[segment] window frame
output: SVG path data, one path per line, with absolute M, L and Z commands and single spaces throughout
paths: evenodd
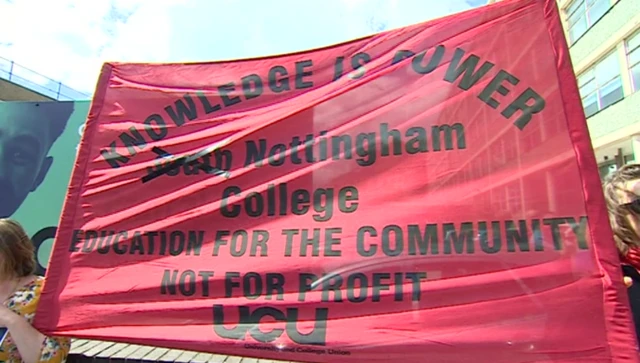
M 589 0 L 572 0 L 567 5 L 564 10 L 567 27 L 567 34 L 570 45 L 574 44 L 596 24 L 610 10 L 613 5 L 611 0 L 593 0 L 593 4 L 589 5 Z M 605 1 L 608 5 L 607 10 L 598 18 L 594 20 L 590 19 L 589 12 L 599 1 Z M 581 20 L 585 20 L 586 27 L 584 31 L 573 39 L 571 31 Z M 576 19 L 580 20 L 572 24 L 571 21 L 572 17 L 579 12 L 582 14 Z M 580 4 L 571 12 L 570 11 L 575 4 Z
M 579 91 L 583 107 L 587 118 L 591 117 L 625 98 L 622 74 L 622 68 L 619 61 L 617 48 L 607 53 L 591 66 L 575 78 L 577 78 Z M 603 107 L 603 101 L 604 97 L 600 92 L 615 81 L 619 82 L 619 88 L 622 92 L 622 96 L 617 100 Z M 603 64 L 611 58 L 614 59 L 617 66 L 616 74 L 611 78 L 603 80 L 597 79 L 597 69 L 599 65 Z M 587 113 L 587 109 L 584 101 L 588 98 L 594 96 L 595 94 L 597 110 L 590 114 Z M 593 90 L 583 95 L 583 87 L 593 82 L 595 85 Z M 587 80 L 586 82 L 582 82 L 583 78 Z
M 629 79 L 631 86 L 632 94 L 640 90 L 640 81 L 638 82 L 639 84 L 635 84 L 633 74 L 633 69 L 636 68 L 640 69 L 640 56 L 635 63 L 631 64 L 631 54 L 635 52 L 640 53 L 640 29 L 637 29 L 628 37 L 624 40 L 626 63 L 627 61 L 627 69 L 629 73 Z M 629 40 L 636 40 L 637 37 L 637 43 L 633 49 L 629 49 Z

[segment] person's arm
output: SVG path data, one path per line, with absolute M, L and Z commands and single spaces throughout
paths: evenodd
M 36 329 L 23 317 L 0 304 L 0 325 L 7 327 L 14 343 L 24 363 L 61 363 L 66 359 L 69 349 L 69 340 L 66 338 L 58 338 L 48 337 L 41 333 Z
M 14 313 L 3 306 L 0 309 L 0 316 L 8 329 L 12 339 L 17 348 L 24 363 L 36 363 L 40 362 L 42 351 L 46 337 L 32 326 L 28 321 L 19 315 Z M 10 315 L 5 317 L 4 315 Z

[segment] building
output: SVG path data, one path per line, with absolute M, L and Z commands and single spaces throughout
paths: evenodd
M 570 50 L 572 60 L 580 91 L 592 142 L 602 177 L 625 164 L 640 160 L 640 85 L 640 0 L 558 0 L 558 5 Z M 488 0 L 489 4 L 502 0 Z
M 87 100 L 91 99 L 91 95 L 70 88 L 61 83 L 20 65 L 11 60 L 0 57 L 0 102 L 5 101 L 46 101 Z
M 602 177 L 625 164 L 640 160 L 640 85 L 640 2 L 636 0 L 559 0 L 559 6 L 568 41 L 592 140 Z

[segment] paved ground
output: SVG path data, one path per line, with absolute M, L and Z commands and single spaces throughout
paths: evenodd
M 72 346 L 68 363 L 109 362 L 158 362 L 213 363 L 283 363 L 285 362 L 279 361 L 231 356 L 175 350 L 163 348 L 156 348 L 131 344 L 114 343 L 106 342 L 83 340 L 74 340 Z

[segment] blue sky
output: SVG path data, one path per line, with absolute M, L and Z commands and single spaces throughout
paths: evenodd
M 0 55 L 62 82 L 81 91 L 92 92 L 101 64 L 106 61 L 164 62 L 224 60 L 284 53 L 329 45 L 368 35 L 377 31 L 405 26 L 462 11 L 485 4 L 485 0 L 226 0 L 0 0 Z

